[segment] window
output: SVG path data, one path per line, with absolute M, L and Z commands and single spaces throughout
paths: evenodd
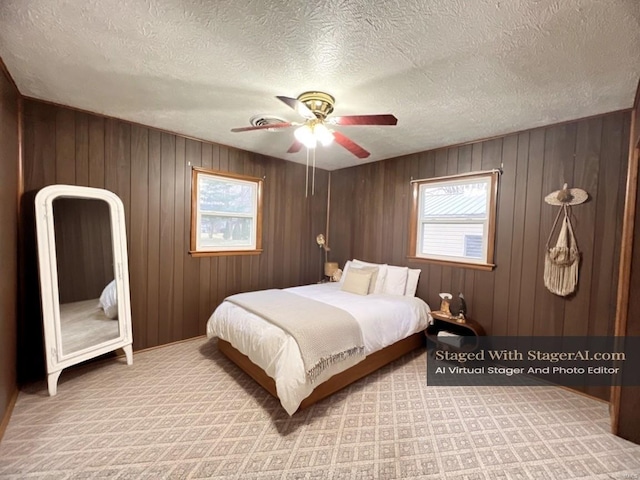
M 263 179 L 193 167 L 192 174 L 191 231 L 190 253 L 195 256 L 216 255 L 237 255 L 258 254 L 262 252 L 261 229 L 262 205 L 261 198 Z
M 492 171 L 413 181 L 413 206 L 412 210 L 410 256 L 415 259 L 423 259 L 441 263 L 458 263 L 464 266 L 485 269 L 492 269 L 495 231 L 496 202 L 498 171 Z

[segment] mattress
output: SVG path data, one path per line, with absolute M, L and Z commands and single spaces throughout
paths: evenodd
M 214 312 L 207 323 L 207 334 L 209 338 L 217 337 L 227 341 L 275 380 L 277 393 L 284 409 L 291 415 L 319 383 L 357 363 L 352 359 L 339 365 L 313 383 L 308 381 L 298 346 L 292 337 L 279 328 L 234 304 L 223 302 Z M 287 291 L 344 309 L 354 317 L 362 330 L 366 356 L 426 328 L 430 319 L 429 306 L 420 298 L 380 294 L 358 295 L 342 291 L 336 282 L 288 288 Z

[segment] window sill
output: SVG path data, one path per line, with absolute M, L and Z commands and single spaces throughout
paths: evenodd
M 193 257 L 200 257 L 223 256 L 229 256 L 252 255 L 257 255 L 261 254 L 263 250 L 259 249 L 260 250 L 250 250 L 228 251 L 189 251 L 188 253 Z
M 426 258 L 422 257 L 412 256 L 408 256 L 407 259 L 411 261 L 428 263 L 438 265 L 454 267 L 479 270 L 486 271 L 493 271 L 496 266 L 495 264 L 472 263 L 468 262 L 460 262 Z

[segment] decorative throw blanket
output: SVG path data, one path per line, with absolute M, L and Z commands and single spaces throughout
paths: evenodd
M 351 357 L 359 357 L 364 360 L 364 343 L 361 330 L 356 320 L 347 312 L 339 308 L 285 291 L 274 289 L 231 295 L 225 300 L 235 304 L 281 328 L 294 338 L 299 347 L 307 376 L 312 383 L 323 370 L 336 363 Z

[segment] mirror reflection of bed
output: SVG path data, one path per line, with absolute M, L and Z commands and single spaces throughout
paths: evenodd
M 58 197 L 53 202 L 54 222 L 60 309 L 60 326 L 62 354 L 67 355 L 118 338 L 120 333 L 117 318 L 117 302 L 114 279 L 113 249 L 109 205 L 105 200 L 86 198 Z

